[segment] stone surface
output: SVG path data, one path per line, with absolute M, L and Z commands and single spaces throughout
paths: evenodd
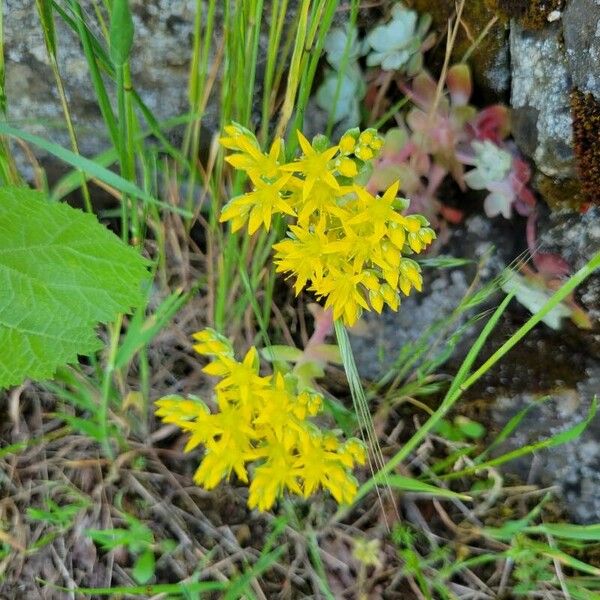
M 131 0 L 136 33 L 131 63 L 132 75 L 137 90 L 156 117 L 162 119 L 184 113 L 187 109 L 187 70 L 190 58 L 196 0 Z M 55 83 L 49 65 L 34 0 L 4 0 L 4 41 L 6 65 L 6 87 L 10 121 L 23 126 L 29 131 L 68 147 L 69 143 Z M 55 19 L 58 40 L 59 64 L 82 153 L 88 155 L 98 153 L 106 147 L 105 128 L 95 101 L 86 61 L 75 35 L 56 14 Z M 91 0 L 82 0 L 82 5 L 95 34 L 103 40 Z M 211 108 L 206 118 L 207 123 L 216 120 L 216 107 Z
M 511 24 L 510 42 L 511 58 L 511 104 L 513 108 L 513 134 L 522 151 L 533 160 L 540 173 L 536 177 L 538 189 L 551 206 L 559 205 L 578 205 L 582 199 L 572 201 L 565 197 L 565 191 L 574 187 L 572 178 L 576 175 L 575 159 L 573 154 L 572 119 L 570 104 L 570 94 L 576 87 L 580 92 L 593 94 L 600 100 L 600 2 L 596 0 L 569 0 L 562 11 L 555 12 L 556 19 L 538 31 L 526 30 L 514 20 Z
M 600 2 L 596 0 L 571 0 L 567 4 L 562 16 L 564 42 L 572 85 L 584 92 L 591 92 L 600 100 Z
M 505 464 L 502 469 L 506 472 L 518 474 L 523 481 L 544 486 L 558 486 L 565 506 L 572 519 L 580 523 L 591 523 L 600 521 L 600 419 L 595 418 L 579 438 L 569 443 L 539 451 L 534 458 L 526 456 Z M 498 397 L 493 413 L 494 420 L 499 428 L 518 412 L 527 406 L 533 406 L 511 437 L 498 450 L 499 454 L 554 436 L 574 426 L 586 417 L 593 398 L 600 388 L 600 367 L 592 366 L 587 369 L 584 379 L 574 387 L 550 392 L 547 399 L 541 403 L 542 396 L 528 393 Z
M 574 272 L 583 266 L 595 253 L 600 252 L 600 208 L 592 208 L 583 215 L 564 212 L 551 214 L 541 221 L 539 228 L 542 232 L 538 237 L 540 251 L 557 253 L 567 261 Z M 578 298 L 583 308 L 587 310 L 597 331 L 600 324 L 600 274 L 594 274 L 578 289 Z M 600 332 L 591 334 L 600 350 Z
M 513 108 L 513 134 L 521 150 L 534 161 L 539 170 L 547 176 L 564 178 L 574 175 L 573 153 L 571 147 L 572 134 L 569 95 L 571 84 L 568 65 L 561 42 L 562 30 L 559 24 L 549 25 L 545 30 L 533 32 L 526 30 L 513 21 L 510 36 L 512 79 L 511 104 Z

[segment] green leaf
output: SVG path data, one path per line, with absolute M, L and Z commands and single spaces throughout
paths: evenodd
M 51 2 L 48 0 L 36 0 L 36 6 L 46 45 L 49 53 L 56 58 L 56 37 Z
M 524 530 L 528 533 L 538 533 L 552 536 L 563 539 L 570 540 L 600 541 L 600 523 L 588 525 L 581 525 L 566 523 L 545 523 L 543 524 L 529 527 Z
M 110 25 L 110 55 L 112 60 L 115 65 L 120 66 L 125 64 L 129 57 L 133 43 L 134 31 L 134 26 L 129 6 L 128 0 L 113 0 L 112 11 Z
M 484 435 L 486 431 L 484 426 L 477 422 L 469 419 L 463 416 L 457 416 L 455 419 L 455 425 L 461 432 L 465 437 L 472 439 L 479 439 Z
M 94 216 L 61 204 L 47 202 L 41 193 L 24 188 L 6 187 L 0 189 L 0 388 L 18 384 L 26 378 L 39 379 L 51 378 L 59 366 L 76 361 L 79 354 L 90 354 L 102 346 L 93 329 L 97 324 L 110 322 L 118 313 L 127 312 L 140 301 L 143 281 L 148 275 L 147 262 L 99 223 Z
M 439 497 L 458 499 L 468 500 L 472 499 L 467 495 L 463 494 L 459 494 L 447 489 L 434 486 L 413 478 L 395 474 L 389 476 L 387 481 L 392 488 L 408 492 L 430 494 Z
M 260 353 L 264 359 L 270 362 L 298 362 L 303 358 L 304 354 L 300 349 L 291 346 L 283 345 L 271 345 L 271 346 L 261 349 Z
M 153 549 L 148 549 L 142 553 L 135 563 L 132 573 L 133 577 L 137 583 L 143 584 L 149 581 L 154 576 L 155 560 Z
M 105 183 L 123 193 L 139 199 L 145 203 L 154 205 L 186 217 L 193 217 L 191 212 L 179 207 L 156 199 L 133 183 L 101 165 L 93 160 L 88 159 L 46 139 L 11 126 L 4 122 L 0 122 L 0 134 L 17 138 L 36 146 L 88 175 Z

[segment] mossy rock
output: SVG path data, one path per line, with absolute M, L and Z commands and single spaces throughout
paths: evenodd
M 581 182 L 575 178 L 567 178 L 563 179 L 550 177 L 538 172 L 534 181 L 536 189 L 544 199 L 553 212 L 566 210 L 575 211 L 580 211 L 586 204 L 585 198 L 581 189 Z
M 469 64 L 472 70 L 477 103 L 482 105 L 500 101 L 507 102 L 510 89 L 510 73 L 507 24 L 498 19 L 471 54 Z M 462 25 L 459 29 L 452 55 L 452 62 L 459 62 L 485 28 L 495 16 L 494 11 L 482 0 L 470 0 L 465 3 L 462 18 Z M 456 16 L 454 3 L 437 0 L 406 0 L 405 4 L 422 13 L 430 13 L 433 21 L 432 28 L 439 34 L 436 46 L 432 49 L 426 62 L 434 70 L 440 70 L 444 60 L 446 45 L 446 33 L 449 19 Z
M 537 30 L 541 29 L 548 24 L 550 15 L 556 11 L 561 11 L 564 6 L 564 0 L 485 0 L 485 2 L 490 9 L 494 11 L 505 21 L 513 18 L 517 20 L 522 27 L 529 30 Z

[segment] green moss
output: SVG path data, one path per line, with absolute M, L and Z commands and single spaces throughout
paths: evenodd
M 585 200 L 581 188 L 581 184 L 579 180 L 574 178 L 564 179 L 557 179 L 538 173 L 535 180 L 536 188 L 544 199 L 552 211 L 567 210 L 579 211 L 585 203 Z
M 562 10 L 564 4 L 564 0 L 484 0 L 489 8 L 497 13 L 506 20 L 514 18 L 526 29 L 536 30 L 541 29 L 548 24 L 548 17 L 553 11 Z
M 587 201 L 596 204 L 600 204 L 600 102 L 590 93 L 586 94 L 575 88 L 571 94 L 571 109 L 573 120 L 573 143 L 583 195 Z

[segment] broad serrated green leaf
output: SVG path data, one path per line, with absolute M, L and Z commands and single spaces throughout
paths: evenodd
M 95 217 L 64 204 L 48 202 L 41 193 L 24 188 L 6 187 L 0 189 L 0 388 L 18 384 L 25 378 L 44 379 L 51 378 L 58 366 L 76 361 L 78 355 L 90 354 L 101 346 L 94 329 L 97 324 L 109 322 L 120 312 L 127 312 L 141 300 L 142 282 L 148 275 L 147 262 L 97 221 Z

